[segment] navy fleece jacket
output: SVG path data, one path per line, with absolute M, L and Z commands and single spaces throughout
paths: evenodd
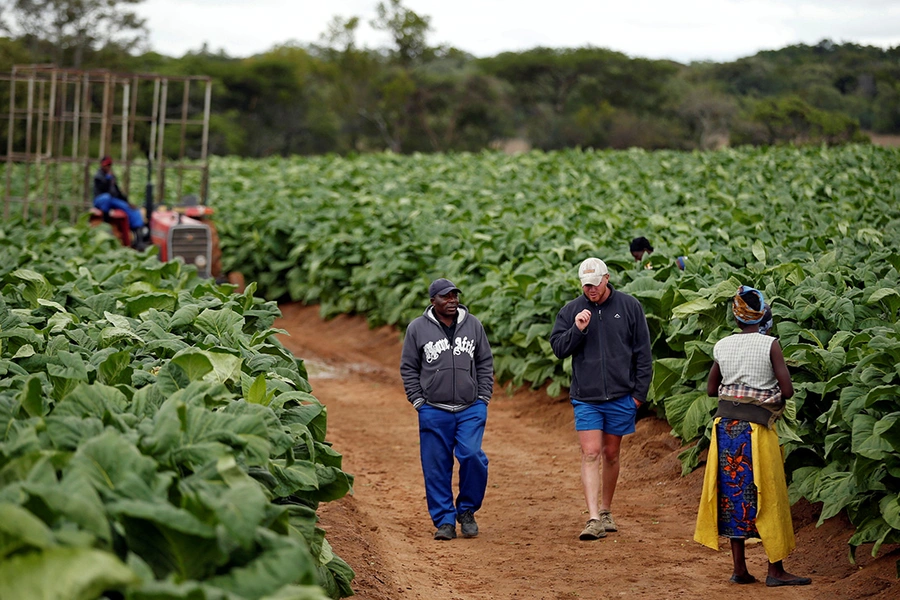
M 609 286 L 610 294 L 602 304 L 593 303 L 584 294 L 568 303 L 560 310 L 550 336 L 550 345 L 558 358 L 573 357 L 573 374 L 569 396 L 582 402 L 597 403 L 616 399 L 629 395 L 642 402 L 646 402 L 652 378 L 652 362 L 649 330 L 642 306 L 636 299 Z M 590 323 L 583 332 L 575 326 L 575 316 L 585 308 L 591 311 Z

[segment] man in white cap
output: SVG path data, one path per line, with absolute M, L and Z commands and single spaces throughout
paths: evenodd
M 421 457 L 428 510 L 436 529 L 434 540 L 456 539 L 456 522 L 460 524 L 463 537 L 476 537 L 479 531 L 474 515 L 481 507 L 486 491 L 488 471 L 488 459 L 481 447 L 494 382 L 492 353 L 483 325 L 459 301 L 460 290 L 449 280 L 440 277 L 429 285 L 430 306 L 408 326 L 403 344 L 400 370 L 408 400 L 418 412 Z M 455 502 L 452 487 L 454 455 L 459 463 L 458 492 Z
M 581 540 L 597 540 L 618 529 L 611 515 L 611 506 L 619 472 L 619 456 L 622 437 L 635 431 L 637 408 L 646 401 L 652 377 L 651 345 L 648 325 L 641 304 L 634 298 L 613 288 L 609 283 L 609 272 L 604 261 L 592 257 L 583 261 L 579 267 L 582 295 L 568 303 L 559 311 L 549 340 L 555 355 L 560 358 L 572 357 L 572 379 L 569 392 L 582 454 L 581 475 L 589 519 L 580 536 Z

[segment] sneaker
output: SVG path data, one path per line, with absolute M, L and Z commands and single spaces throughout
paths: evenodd
M 457 519 L 461 526 L 461 532 L 463 537 L 468 538 L 476 537 L 479 532 L 477 524 L 472 511 L 464 511 L 458 515 Z
M 611 512 L 607 510 L 608 511 L 600 511 L 600 520 L 606 532 L 617 532 L 617 527 L 612 517 Z
M 449 540 L 453 539 L 457 537 L 456 530 L 455 526 L 451 524 L 445 524 L 438 527 L 434 535 L 434 540 Z
M 584 541 L 595 540 L 602 538 L 606 536 L 606 532 L 602 522 L 598 519 L 591 519 L 588 520 L 584 529 L 580 534 L 579 539 Z

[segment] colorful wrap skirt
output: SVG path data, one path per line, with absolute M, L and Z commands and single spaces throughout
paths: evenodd
M 770 562 L 777 562 L 787 557 L 795 545 L 787 488 L 783 466 L 783 457 L 776 431 L 761 425 L 733 419 L 715 418 L 694 538 L 698 543 L 719 550 L 719 536 L 735 539 L 760 538 Z

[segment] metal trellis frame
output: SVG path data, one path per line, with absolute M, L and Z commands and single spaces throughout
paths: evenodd
M 167 76 L 155 74 L 125 74 L 104 70 L 84 70 L 61 68 L 51 65 L 16 65 L 9 74 L 0 75 L 0 103 L 4 92 L 8 97 L 8 117 L 6 121 L 6 151 L 0 162 L 5 165 L 3 218 L 7 220 L 14 211 L 20 211 L 23 218 L 39 218 L 43 222 L 65 218 L 74 221 L 92 205 L 92 172 L 98 168 L 100 158 L 108 154 L 113 158 L 121 189 L 130 197 L 130 190 L 152 176 L 157 205 L 179 203 L 186 189 L 203 204 L 207 203 L 209 174 L 208 147 L 212 81 L 208 76 Z M 174 179 L 174 186 L 167 187 L 168 179 Z

